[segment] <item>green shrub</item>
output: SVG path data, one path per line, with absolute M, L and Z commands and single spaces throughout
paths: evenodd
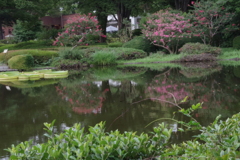
M 207 45 L 199 43 L 186 43 L 184 46 L 179 49 L 179 50 L 181 53 L 190 54 L 197 54 L 208 53 L 212 54 L 216 56 L 221 54 L 221 48 L 218 47 L 214 47 Z
M 60 30 L 52 28 L 53 29 L 49 29 L 43 28 L 41 32 L 37 33 L 37 38 L 40 40 L 44 40 L 55 39 L 58 35 L 59 32 L 62 32 Z
M 121 42 L 114 42 L 112 43 L 108 43 L 108 47 L 122 47 L 123 43 Z
M 55 51 L 40 50 L 36 50 L 35 48 L 35 50 L 31 49 L 32 50 L 19 50 L 9 51 L 8 53 L 4 54 L 5 53 L 0 53 L 0 61 L 2 61 L 6 63 L 8 60 L 14 56 L 19 55 L 23 55 L 28 54 L 33 56 L 35 63 L 35 64 L 39 65 L 43 65 L 48 63 L 49 60 L 53 57 L 59 56 L 57 55 L 59 54 Z
M 29 69 L 33 67 L 34 65 L 34 57 L 33 59 L 32 55 L 27 54 L 25 55 L 18 55 L 13 57 L 8 60 L 8 66 L 12 69 Z
M 142 50 L 149 53 L 149 52 L 153 52 L 157 50 L 157 47 L 151 44 L 151 42 L 146 39 L 142 36 L 137 36 L 139 37 L 135 37 L 131 40 L 123 44 L 123 47 L 126 48 L 132 48 Z
M 141 29 L 134 29 L 132 33 L 133 37 L 142 35 Z
M 96 160 L 105 159 L 103 160 L 112 159 L 143 159 L 159 155 L 163 152 L 169 139 L 171 135 L 171 130 L 166 129 L 164 124 L 160 124 L 158 127 L 154 127 L 153 131 L 150 135 L 143 133 L 137 136 L 136 132 L 127 132 L 121 133 L 117 130 L 115 131 L 105 132 L 104 123 L 101 122 L 93 127 L 88 128 L 88 133 L 84 133 L 84 128 L 81 127 L 80 124 L 76 124 L 71 128 L 67 129 L 62 133 L 56 136 L 53 132 L 54 128 L 53 124 L 43 123 L 47 127 L 44 129 L 48 132 L 44 135 L 46 135 L 48 139 L 47 143 L 34 145 L 30 142 L 25 142 L 7 149 L 11 154 L 10 159 L 73 159 Z
M 71 66 L 77 64 L 79 64 L 81 62 L 78 60 L 64 59 L 60 57 L 56 57 L 54 58 L 53 58 L 51 62 L 51 66 L 60 68 L 62 64 L 66 65 L 67 66 Z
M 101 50 L 103 51 L 96 51 L 92 56 L 92 63 L 98 65 L 109 65 L 116 64 L 117 56 L 112 52 Z
M 210 126 L 206 127 L 202 127 L 201 131 L 202 133 L 195 137 L 200 138 L 201 142 L 195 140 L 193 141 L 187 141 L 182 143 L 178 145 L 173 145 L 168 149 L 166 150 L 164 154 L 159 157 L 159 159 L 174 159 L 175 156 L 179 159 L 217 159 L 221 160 L 226 159 L 226 160 L 231 159 L 237 159 L 239 156 L 240 139 L 239 135 L 240 131 L 239 123 L 240 119 L 240 112 L 225 121 L 218 121 L 220 117 L 219 115 L 214 122 Z
M 238 36 L 234 38 L 233 41 L 233 48 L 238 49 L 240 49 L 240 36 Z
M 15 44 L 7 44 L 4 46 L 0 46 L 0 52 L 1 52 L 5 49 L 11 50 L 26 49 L 33 49 L 48 48 L 55 48 L 52 45 L 52 41 L 50 40 L 43 40 L 39 41 L 32 41 L 22 42 Z
M 117 60 L 126 60 L 135 59 L 147 57 L 147 53 L 142 50 L 130 48 L 124 48 L 120 47 L 118 48 L 107 48 L 103 49 L 103 51 L 107 51 L 113 53 L 115 56 L 116 54 Z
M 66 59 L 79 60 L 83 58 L 84 54 L 84 50 L 79 49 L 75 48 L 73 49 L 69 48 L 65 48 L 59 51 L 59 56 L 64 59 Z

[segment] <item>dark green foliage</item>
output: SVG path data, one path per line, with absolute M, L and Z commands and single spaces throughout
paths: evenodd
M 122 47 L 123 43 L 121 42 L 114 42 L 112 43 L 108 43 L 108 47 Z
M 14 39 L 18 42 L 27 41 L 32 40 L 37 38 L 38 31 L 39 32 L 41 32 L 41 25 L 40 21 L 33 23 L 32 23 L 25 21 L 16 21 L 18 22 L 14 25 L 13 36 L 14 34 Z
M 208 53 L 212 54 L 216 56 L 221 54 L 222 50 L 221 52 L 221 48 L 217 47 L 212 47 L 212 46 L 199 43 L 185 43 L 187 44 L 183 45 L 183 47 L 178 50 L 182 53 L 189 54 L 197 54 Z
M 8 66 L 12 69 L 29 69 L 33 67 L 34 65 L 34 57 L 33 59 L 32 55 L 27 54 L 25 55 L 19 55 L 15 56 L 8 60 Z
M 40 40 L 46 40 L 55 39 L 58 35 L 59 32 L 61 32 L 61 30 L 53 29 L 55 28 L 49 29 L 43 28 L 42 31 L 37 33 L 37 38 Z
M 238 36 L 234 38 L 233 41 L 233 48 L 238 49 L 240 49 L 240 36 Z
M 129 41 L 123 44 L 123 47 L 126 48 L 132 48 L 142 50 L 149 53 L 149 52 L 153 52 L 157 50 L 157 47 L 151 44 L 151 42 L 146 39 L 142 36 L 137 36 L 139 37 L 136 37 Z
M 100 36 L 98 35 L 87 34 L 86 38 L 86 42 L 88 42 L 88 44 L 94 44 L 99 42 L 100 38 Z
M 134 29 L 132 33 L 132 35 L 133 37 L 142 35 L 141 29 Z
M 44 135 L 48 138 L 48 142 L 32 146 L 31 142 L 25 142 L 15 146 L 13 144 L 12 148 L 7 149 L 11 154 L 10 159 L 61 159 L 83 159 L 88 160 L 95 159 L 93 160 L 106 159 L 143 159 L 159 155 L 163 152 L 169 139 L 171 135 L 171 130 L 166 129 L 165 125 L 161 124 L 157 127 L 153 127 L 153 132 L 149 134 L 143 133 L 137 136 L 136 132 L 127 132 L 121 133 L 117 130 L 109 132 L 105 132 L 104 123 L 101 122 L 93 127 L 88 128 L 88 133 L 84 133 L 84 128 L 81 127 L 80 124 L 76 124 L 71 128 L 67 129 L 59 135 L 55 135 L 53 131 L 54 129 L 53 122 L 52 124 L 44 123 L 46 132 L 48 132 Z
M 234 66 L 233 72 L 236 77 L 240 78 L 240 66 L 236 66 L 235 68 Z

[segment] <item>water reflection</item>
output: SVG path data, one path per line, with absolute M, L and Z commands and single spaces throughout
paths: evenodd
M 188 107 L 192 104 L 200 102 L 204 102 L 203 109 L 196 111 L 194 115 L 202 124 L 206 125 L 213 121 L 216 116 L 221 114 L 224 119 L 239 111 L 239 71 L 239 67 L 230 67 L 212 66 L 203 68 L 162 68 L 158 71 L 140 67 L 138 68 L 129 67 L 125 68 L 108 68 L 94 69 L 83 72 L 79 72 L 75 71 L 69 78 L 54 80 L 54 82 L 42 82 L 42 84 L 49 83 L 40 87 L 27 87 L 15 86 L 9 83 L 0 85 L 0 151 L 1 159 L 8 154 L 2 149 L 9 147 L 14 144 L 31 139 L 36 143 L 40 143 L 46 140 L 43 136 L 43 123 L 52 121 L 56 118 L 56 123 L 55 132 L 60 132 L 76 123 L 80 123 L 84 126 L 94 125 L 101 121 L 106 121 L 107 131 L 117 129 L 121 131 L 150 131 L 152 127 L 163 121 L 162 119 L 153 124 L 149 127 L 145 128 L 150 122 L 160 118 L 171 118 L 178 109 L 166 101 L 179 103 L 185 96 L 189 97 L 188 102 L 181 107 Z M 174 131 L 172 141 L 175 142 L 191 138 L 191 132 L 184 135 L 177 132 L 177 128 L 181 126 L 173 121 L 168 120 L 164 120 Z M 182 115 L 175 115 L 176 118 L 182 120 L 187 119 Z M 11 91 L 6 89 L 6 85 L 11 87 Z

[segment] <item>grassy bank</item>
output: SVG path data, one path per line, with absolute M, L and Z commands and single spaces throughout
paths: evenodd
M 121 60 L 116 62 L 119 64 L 132 64 L 130 63 L 135 64 L 142 63 L 144 64 L 158 62 L 166 62 L 175 61 L 180 59 L 184 57 L 185 56 L 187 55 L 183 54 L 175 54 L 167 55 L 155 53 L 147 57 L 139 59 L 131 60 Z

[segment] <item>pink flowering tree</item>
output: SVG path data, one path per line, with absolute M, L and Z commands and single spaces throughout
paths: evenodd
M 170 52 L 168 53 L 175 53 L 177 52 L 178 42 L 184 37 L 190 38 L 191 37 L 191 33 L 190 29 L 192 25 L 190 24 L 188 20 L 186 20 L 184 16 L 182 16 L 178 13 L 171 13 L 171 11 L 167 10 L 160 10 L 160 11 L 151 15 L 147 17 L 147 21 L 142 30 L 143 33 L 146 37 L 148 39 L 156 46 L 164 48 Z
M 212 44 L 214 36 L 219 33 L 224 33 L 237 29 L 236 25 L 235 24 L 231 24 L 232 19 L 233 21 L 234 13 L 229 13 L 227 7 L 224 7 L 224 4 L 228 1 L 218 1 L 216 2 L 211 0 L 207 0 L 207 1 L 196 2 L 192 2 L 193 7 L 192 14 L 190 14 L 191 23 L 193 24 L 192 30 L 193 34 L 193 36 L 197 36 L 200 37 L 204 44 Z
M 98 25 L 98 21 L 96 18 L 96 16 L 91 16 L 91 14 L 87 15 L 76 15 L 68 20 L 67 23 L 67 25 L 65 27 L 65 31 L 61 33 L 58 34 L 58 36 L 54 42 L 53 45 L 58 45 L 65 46 L 69 45 L 74 47 L 73 48 L 79 45 L 86 45 L 91 44 L 95 42 L 93 37 L 97 37 L 96 36 L 100 38 L 101 34 L 100 26 Z

